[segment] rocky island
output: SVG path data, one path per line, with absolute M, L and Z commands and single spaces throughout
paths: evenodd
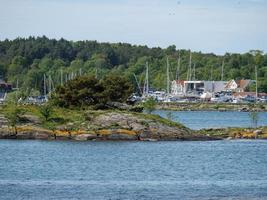
M 117 110 L 75 110 L 59 108 L 54 108 L 53 116 L 46 120 L 40 115 L 38 106 L 23 106 L 23 109 L 27 111 L 21 115 L 16 127 L 10 125 L 9 120 L 2 114 L 0 114 L 0 139 L 30 139 L 53 140 L 99 141 L 112 140 L 110 141 L 124 140 L 147 141 L 169 141 L 178 140 L 182 141 L 191 140 L 210 140 L 244 138 L 249 139 L 260 138 L 264 139 L 267 138 L 267 128 L 263 127 L 259 129 L 229 128 L 225 129 L 205 129 L 198 131 L 191 130 L 183 125 L 160 117 L 156 115 Z
M 37 113 L 38 108 L 31 106 L 27 107 L 28 112 L 23 115 L 18 123 L 15 132 L 14 128 L 10 127 L 7 119 L 2 114 L 0 117 L 0 139 L 33 139 L 56 140 L 76 140 L 80 141 L 91 140 L 135 140 L 146 141 L 169 140 L 210 140 L 215 138 L 202 134 L 197 133 L 182 125 L 168 120 L 155 115 L 122 111 L 114 110 L 97 110 L 77 111 L 57 108 L 56 117 L 49 119 L 49 121 L 44 121 Z
M 247 129 L 216 129 L 195 131 L 188 128 L 183 125 L 150 113 L 159 106 L 153 98 L 147 98 L 145 102 L 140 102 L 138 105 L 134 102 L 129 102 L 129 97 L 133 91 L 132 85 L 127 78 L 117 75 L 111 74 L 99 79 L 93 76 L 80 76 L 58 87 L 46 97 L 48 101 L 32 105 L 23 100 L 23 92 L 18 98 L 18 92 L 3 105 L 0 106 L 0 139 L 33 139 L 56 140 L 71 140 L 84 141 L 91 140 L 95 141 L 112 140 L 160 141 L 165 140 L 215 140 L 229 138 L 267 138 L 266 127 L 259 130 Z M 201 106 L 211 107 L 210 104 L 185 104 L 181 108 L 191 110 L 193 107 L 205 109 Z M 252 107 L 255 111 L 266 109 L 264 105 L 259 105 Z M 169 106 L 167 110 L 174 108 L 180 108 L 172 104 L 163 104 Z M 215 109 L 225 108 L 219 105 L 212 105 Z M 143 109 L 150 114 L 143 114 Z M 245 109 L 251 109 L 251 106 Z M 167 109 L 163 107 L 160 109 Z

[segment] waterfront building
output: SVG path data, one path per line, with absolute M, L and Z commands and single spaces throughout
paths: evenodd
M 203 93 L 207 92 L 211 93 L 215 93 L 219 92 L 224 91 L 225 87 L 227 83 L 226 81 L 189 81 L 177 80 L 173 80 L 171 86 L 171 91 L 173 95 L 196 95 L 198 96 Z
M 255 81 L 253 80 L 243 80 L 245 79 L 239 80 L 233 80 L 233 79 L 229 81 L 228 82 L 226 85 L 225 89 L 226 91 L 239 92 L 237 93 L 244 92 L 248 92 L 249 88 L 250 85 L 255 83 Z

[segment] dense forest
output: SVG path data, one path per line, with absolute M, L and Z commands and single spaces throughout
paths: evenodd
M 149 81 L 151 86 L 157 89 L 162 89 L 166 88 L 166 58 L 168 57 L 170 65 L 170 80 L 174 79 L 178 74 L 180 79 L 186 80 L 189 63 L 190 51 L 182 49 L 178 50 L 174 45 L 165 49 L 159 48 L 150 48 L 146 46 L 139 46 L 122 43 L 99 43 L 96 41 L 80 41 L 74 42 L 63 39 L 57 40 L 48 38 L 44 36 L 40 37 L 18 38 L 14 40 L 8 40 L 0 41 L 0 77 L 16 86 L 17 85 L 27 91 L 31 91 L 36 93 L 43 92 L 43 84 L 44 75 L 52 80 L 54 87 L 65 81 L 81 74 L 88 74 L 101 78 L 108 74 L 113 74 L 122 75 L 132 82 L 135 88 L 137 88 L 136 81 L 143 85 L 145 74 L 145 67 L 147 61 L 149 66 Z M 230 53 L 220 56 L 211 53 L 207 54 L 199 52 L 192 52 L 192 66 L 195 65 L 195 79 L 200 80 L 221 80 L 222 63 L 224 62 L 224 80 L 237 79 L 255 79 L 255 64 L 258 70 L 259 91 L 263 91 L 267 92 L 267 54 L 257 50 L 253 50 L 245 54 Z M 178 58 L 180 57 L 180 66 L 179 73 L 177 73 Z M 137 77 L 135 80 L 134 73 Z

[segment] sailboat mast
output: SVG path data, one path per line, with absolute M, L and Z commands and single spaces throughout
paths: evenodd
M 255 65 L 255 71 L 256 85 L 256 102 L 257 104 L 258 94 L 258 84 L 257 81 L 258 83 L 257 78 L 258 80 L 257 73 L 257 65 Z
M 95 74 L 95 78 L 98 79 L 98 69 L 96 68 Z
M 138 87 L 138 89 L 140 93 L 141 95 L 142 93 L 139 83 L 135 74 L 134 72 L 133 74 Z
M 146 62 L 146 94 L 150 93 L 149 92 L 149 82 L 148 77 L 149 79 L 148 74 L 148 62 Z
M 167 95 L 169 95 L 170 91 L 170 83 L 169 70 L 169 60 L 167 56 Z
M 193 81 L 197 80 L 196 79 L 195 68 L 196 64 L 194 62 L 193 71 Z
M 189 62 L 189 66 L 187 76 L 187 81 L 191 81 L 191 75 L 192 77 L 191 72 L 192 58 L 192 54 L 190 49 L 190 55 Z
M 146 62 L 146 71 L 144 83 L 143 91 L 143 95 L 147 95 L 149 91 L 148 75 L 148 62 Z
M 74 72 L 72 70 L 71 75 L 71 80 L 75 79 L 74 78 Z
M 221 77 L 221 81 L 225 80 L 224 79 L 224 57 L 223 59 L 222 66 Z
M 211 65 L 210 78 L 212 82 L 213 79 L 213 67 Z
M 180 70 L 180 53 L 179 51 L 178 63 L 176 73 L 176 80 L 179 80 Z
M 61 68 L 61 86 L 63 86 L 63 70 Z
M 49 75 L 49 81 L 48 79 L 49 83 L 48 88 L 49 86 L 48 90 L 50 90 L 47 92 L 51 93 L 52 89 L 52 85 L 51 80 L 52 82 L 51 77 L 51 75 Z
M 190 53 L 189 58 L 189 64 L 187 74 L 187 79 L 185 80 L 190 81 L 191 79 L 191 67 L 192 57 L 191 50 L 189 50 L 189 55 Z M 186 95 L 188 88 L 188 83 L 187 83 L 184 88 L 184 94 Z
M 18 88 L 19 90 L 18 86 L 19 88 L 18 80 L 17 78 L 16 85 L 16 101 L 18 101 Z
M 43 82 L 44 86 L 44 97 L 47 93 L 46 88 L 46 75 L 44 73 L 44 84 Z

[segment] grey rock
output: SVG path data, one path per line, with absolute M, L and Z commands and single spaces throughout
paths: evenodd
M 150 138 L 151 136 L 151 132 L 148 130 L 143 130 L 140 134 L 140 136 L 139 134 L 140 139 Z
M 145 128 L 145 126 L 140 123 L 134 122 L 133 122 L 128 125 L 132 128 L 131 129 L 138 132 L 144 130 Z
M 256 130 L 252 132 L 256 135 L 258 135 L 262 134 L 262 130 Z
M 45 132 L 43 132 L 37 131 L 39 132 L 34 133 L 34 138 L 37 139 L 43 140 L 47 140 L 51 138 L 49 133 Z
M 81 134 L 76 136 L 75 135 L 74 140 L 80 141 L 93 140 L 97 138 L 97 136 L 93 134 Z
M 40 124 L 41 122 L 39 118 L 40 117 L 38 117 L 31 115 L 24 115 L 22 116 L 26 119 L 27 123 L 34 124 Z
M 109 140 L 137 140 L 137 136 L 135 135 L 121 134 L 115 133 L 113 133 L 107 136 L 108 141 Z
M 68 140 L 72 139 L 68 136 L 56 136 L 56 138 L 54 139 L 59 140 Z
M 2 128 L 8 125 L 8 122 L 6 118 L 2 116 L 0 116 L 0 129 L 2 126 Z
M 107 106 L 111 108 L 116 108 L 122 110 L 129 110 L 133 107 L 129 105 L 124 103 L 116 102 L 109 102 L 108 101 Z
M 20 131 L 22 132 L 18 132 L 16 136 L 17 139 L 35 139 L 34 134 L 32 132 L 24 131 Z

